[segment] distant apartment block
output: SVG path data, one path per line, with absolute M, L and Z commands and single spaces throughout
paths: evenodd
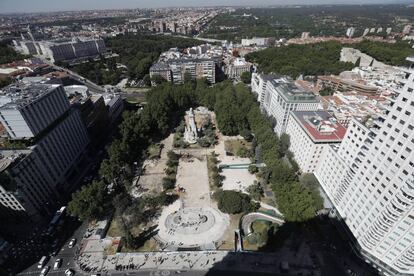
M 245 72 L 251 72 L 252 68 L 252 64 L 248 62 L 243 58 L 233 58 L 228 61 L 226 65 L 225 72 L 228 78 L 233 79 L 240 79 L 241 75 Z
M 20 41 L 15 41 L 15 49 L 24 54 L 38 56 L 51 61 L 51 62 L 76 60 L 91 57 L 95 57 L 106 52 L 105 42 L 101 39 L 89 39 L 84 38 L 80 39 L 47 41 L 28 41 L 24 40 Z
M 346 32 L 346 36 L 350 38 L 352 38 L 354 36 L 355 32 L 356 31 L 354 27 L 349 27 Z
M 268 46 L 274 43 L 275 39 L 273 38 L 266 38 L 258 37 L 254 37 L 250 39 L 242 39 L 241 43 L 243 47 L 252 46 Z
M 155 76 L 159 76 L 163 79 L 167 81 L 173 82 L 175 84 L 180 84 L 184 83 L 185 78 L 188 77 L 191 79 L 198 79 L 205 78 L 209 83 L 214 84 L 216 81 L 216 66 L 214 61 L 210 59 L 175 59 L 169 61 L 165 63 L 157 63 L 150 67 L 150 76 L 153 80 Z
M 252 74 L 252 86 L 253 92 L 255 92 L 260 100 L 260 106 L 265 112 L 276 120 L 275 132 L 280 135 L 286 131 L 286 127 L 288 123 L 289 117 L 291 111 L 314 111 L 318 110 L 320 102 L 318 97 L 310 91 L 305 90 L 297 85 L 291 80 L 285 77 L 276 77 L 266 76 L 259 74 Z
M 323 150 L 330 145 L 339 144 L 342 140 L 345 134 L 346 130 L 332 115 L 325 111 L 292 111 L 287 125 L 286 132 L 290 137 L 290 148 L 302 172 L 307 173 L 313 173 L 320 161 Z

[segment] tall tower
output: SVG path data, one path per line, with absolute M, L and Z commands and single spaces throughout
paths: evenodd
M 356 121 L 352 122 L 340 147 L 336 149 L 332 148 L 325 151 L 315 174 L 339 215 L 344 221 L 356 239 L 363 256 L 375 266 L 385 275 L 412 275 L 414 271 L 414 58 L 406 58 L 412 64 L 406 71 L 405 84 L 385 114 L 381 115 L 378 119 L 365 124 Z

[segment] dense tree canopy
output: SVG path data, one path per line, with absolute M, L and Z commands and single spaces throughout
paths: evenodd
M 89 220 L 102 217 L 105 213 L 109 202 L 108 196 L 106 188 L 106 184 L 102 181 L 93 181 L 92 183 L 82 187 L 82 189 L 72 195 L 72 201 L 69 202 L 68 207 L 68 211 L 73 215 L 78 216 L 82 220 Z
M 380 61 L 390 65 L 402 66 L 407 64 L 406 57 L 414 55 L 414 50 L 413 46 L 407 41 L 399 41 L 395 43 L 384 43 L 365 40 L 363 42 L 350 46 L 358 49 L 367 54 Z
M 22 55 L 18 53 L 12 48 L 5 42 L 0 42 L 0 64 L 3 64 L 12 62 L 17 60 L 21 60 L 25 58 L 27 58 L 27 56 Z
M 244 212 L 248 212 L 258 210 L 258 205 L 251 201 L 251 198 L 246 194 L 231 190 L 226 190 L 224 191 L 220 191 L 215 194 L 215 197 L 218 202 L 218 207 L 222 212 L 231 214 L 235 214 Z
M 338 74 L 343 71 L 352 69 L 353 65 L 352 63 L 339 62 L 340 52 L 342 47 L 340 43 L 336 42 L 325 42 L 316 44 L 296 45 L 296 44 L 274 48 L 268 48 L 264 50 L 247 55 L 248 60 L 259 64 L 259 70 L 265 73 L 276 73 L 284 75 L 288 75 L 295 78 L 301 75 L 307 76 L 310 75 L 321 75 Z
M 159 57 L 160 53 L 174 47 L 181 49 L 201 44 L 204 42 L 195 39 L 174 37 L 173 36 L 137 34 L 129 34 L 125 35 L 119 35 L 113 38 L 109 38 L 106 42 L 107 47 L 119 55 L 119 62 L 127 66 L 130 78 L 143 78 L 149 71 L 149 69 L 153 62 Z

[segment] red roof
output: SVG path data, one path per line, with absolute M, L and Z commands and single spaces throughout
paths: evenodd
M 344 137 L 346 132 L 346 128 L 339 123 L 331 114 L 325 111 L 293 111 L 292 115 L 305 131 L 308 135 L 315 143 L 322 142 L 328 142 L 337 143 L 341 142 Z

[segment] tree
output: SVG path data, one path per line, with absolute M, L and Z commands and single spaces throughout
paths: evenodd
M 256 200 L 260 201 L 264 193 L 263 189 L 260 184 L 255 181 L 255 183 L 251 185 L 247 188 L 247 191 L 252 198 Z
M 144 78 L 143 76 L 143 81 L 146 87 L 147 86 L 151 86 L 151 79 L 149 74 L 145 74 Z
M 89 220 L 98 219 L 102 217 L 106 213 L 109 202 L 106 189 L 106 184 L 102 181 L 94 181 L 90 184 L 82 187 L 82 189 L 72 195 L 72 199 L 68 205 L 68 211 L 71 215 L 79 217 L 82 220 Z
M 312 218 L 316 215 L 317 210 L 315 206 L 315 202 L 308 188 L 298 182 L 287 182 L 273 185 L 273 189 L 275 193 L 278 209 L 283 213 L 286 220 L 293 222 L 302 222 L 308 220 Z
M 249 173 L 254 174 L 258 172 L 259 171 L 256 165 L 254 164 L 250 164 L 248 168 Z
M 320 95 L 323 96 L 329 96 L 333 95 L 335 91 L 334 90 L 334 89 L 329 86 L 326 86 L 322 88 L 319 92 Z
M 218 203 L 218 207 L 222 212 L 231 214 L 235 214 L 243 212 L 255 211 L 258 207 L 257 204 L 253 203 L 248 195 L 236 191 L 230 190 L 220 191 L 215 194 L 215 198 L 217 199 Z
M 290 138 L 288 134 L 284 133 L 280 136 L 280 141 L 279 139 L 280 145 L 280 151 L 282 156 L 285 156 L 290 146 Z
M 251 82 L 252 75 L 251 72 L 245 71 L 247 72 L 243 72 L 240 77 L 243 83 L 248 84 L 252 83 Z
M 163 180 L 163 189 L 166 190 L 174 189 L 175 188 L 175 184 L 176 180 L 175 177 L 164 177 Z

